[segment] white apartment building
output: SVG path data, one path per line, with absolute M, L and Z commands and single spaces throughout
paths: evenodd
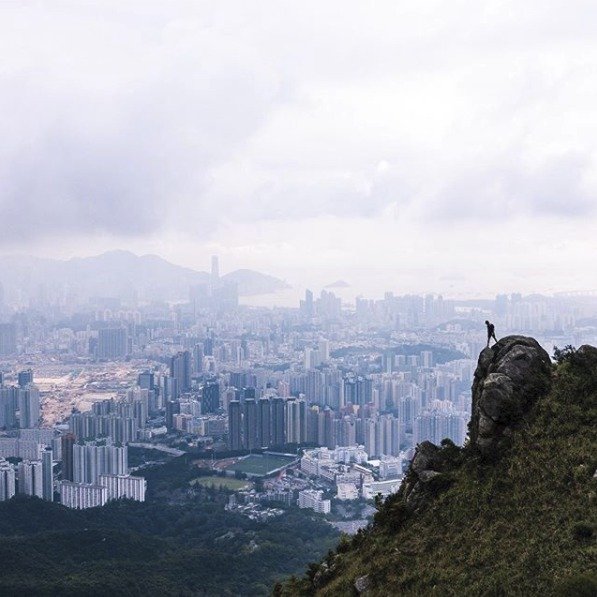
M 106 487 L 108 491 L 108 500 L 124 498 L 144 502 L 147 483 L 143 477 L 138 477 L 126 475 L 121 475 L 103 474 L 99 476 L 98 484 Z
M 75 483 L 68 481 L 62 481 L 60 485 L 60 498 L 63 505 L 70 508 L 82 509 L 106 505 L 108 499 L 108 489 L 105 485 L 91 484 L 85 484 Z
M 331 500 L 323 500 L 323 491 L 319 490 L 313 490 L 307 489 L 299 492 L 299 496 L 297 501 L 299 508 L 307 508 L 312 509 L 316 512 L 326 514 L 331 511 Z

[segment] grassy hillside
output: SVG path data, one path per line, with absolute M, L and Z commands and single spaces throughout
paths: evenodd
M 318 565 L 311 565 L 306 576 L 300 579 L 293 578 L 275 591 L 278 595 L 349 595 L 358 593 L 355 584 L 368 595 L 597 595 L 597 477 L 597 349 L 579 352 L 567 351 L 560 355 L 551 392 L 536 404 L 525 427 L 514 434 L 511 446 L 497 463 L 483 462 L 475 450 L 447 445 L 443 448 L 446 458 L 453 463 L 453 469 L 439 478 L 431 505 L 416 514 L 406 507 L 402 490 L 381 504 L 372 524 L 352 539 L 346 539 Z

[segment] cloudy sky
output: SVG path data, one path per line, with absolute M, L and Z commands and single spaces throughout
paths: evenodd
M 221 256 L 223 271 L 246 266 L 284 277 L 294 285 L 319 285 L 343 277 L 361 292 L 374 296 L 384 289 L 486 295 L 501 291 L 552 291 L 597 288 L 597 5 L 591 1 L 432 1 L 274 0 L 41 2 L 5 0 L 0 7 L 0 254 L 23 253 L 65 258 L 119 248 L 160 255 L 179 264 L 205 269 L 213 252 Z

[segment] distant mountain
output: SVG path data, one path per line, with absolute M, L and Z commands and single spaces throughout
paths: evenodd
M 86 258 L 74 258 L 66 261 L 26 256 L 0 256 L 0 279 L 7 298 L 28 296 L 34 299 L 55 299 L 60 296 L 68 296 L 84 301 L 92 297 L 111 297 L 123 299 L 156 300 L 188 300 L 190 286 L 207 283 L 210 279 L 210 274 L 173 264 L 156 255 L 146 255 L 140 256 L 128 251 L 117 250 Z M 282 280 L 249 270 L 238 270 L 225 275 L 223 279 L 238 283 L 240 295 L 255 294 L 254 289 L 259 288 L 261 293 L 268 293 L 287 286 Z
M 329 289 L 333 288 L 346 288 L 351 287 L 349 283 L 343 280 L 338 280 L 324 287 Z
M 223 276 L 223 280 L 237 284 L 240 294 L 244 296 L 267 294 L 275 292 L 279 290 L 290 288 L 290 285 L 284 281 L 272 276 L 260 273 L 252 270 L 244 269 L 239 269 Z

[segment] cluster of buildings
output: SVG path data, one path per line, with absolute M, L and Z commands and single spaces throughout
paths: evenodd
M 160 442 L 170 448 L 207 445 L 216 451 L 250 452 L 268 448 L 286 452 L 305 450 L 298 470 L 316 485 L 263 493 L 258 500 L 290 502 L 324 511 L 326 500 L 348 501 L 394 490 L 416 444 L 428 440 L 438 444 L 446 437 L 461 446 L 465 441 L 471 406 L 471 386 L 478 353 L 485 347 L 485 318 L 494 321 L 499 336 L 511 332 L 536 334 L 546 348 L 597 341 L 597 331 L 590 321 L 597 313 L 595 302 L 581 297 L 497 296 L 494 301 L 457 301 L 430 294 L 424 296 L 387 294 L 376 300 L 360 298 L 352 305 L 345 304 L 335 293 L 325 289 L 317 298 L 308 290 L 296 309 L 265 309 L 239 306 L 237 287 L 220 276 L 216 258 L 208 280 L 189 289 L 189 302 L 173 303 L 97 297 L 85 304 L 5 308 L 0 325 L 0 369 L 22 370 L 0 381 L 0 499 L 18 491 L 60 501 L 73 507 L 86 507 L 122 497 L 144 500 L 145 482 L 128 474 L 127 446 L 134 442 Z M 43 429 L 39 387 L 34 382 L 30 365 L 44 367 L 49 359 L 73 370 L 103 368 L 103 380 L 94 388 L 111 398 L 94 401 L 86 412 L 74 412 L 53 429 Z M 125 384 L 109 383 L 117 368 L 132 374 Z M 45 319 L 36 316 L 45 309 Z
M 300 462 L 300 472 L 309 478 L 321 480 L 333 489 L 336 499 L 343 500 L 371 499 L 376 494 L 387 495 L 398 489 L 409 462 L 409 454 L 401 452 L 399 456 L 390 456 L 382 455 L 380 459 L 371 459 L 363 446 L 357 445 L 341 447 L 330 450 L 324 447 L 305 451 Z
M 56 429 L 41 427 L 41 416 L 39 390 L 33 383 L 33 373 L 30 369 L 17 373 L 17 385 L 5 384 L 4 376 L 0 373 L 0 427 L 5 432 L 0 438 L 0 501 L 8 500 L 18 493 L 53 502 L 58 494 L 63 505 L 74 508 L 84 508 L 104 505 L 108 500 L 124 498 L 145 501 L 146 479 L 129 475 L 127 443 L 137 438 L 137 428 L 143 428 L 147 418 L 148 393 L 137 388 L 124 396 L 121 401 L 108 400 L 95 404 L 91 413 L 73 413 L 68 425 Z

